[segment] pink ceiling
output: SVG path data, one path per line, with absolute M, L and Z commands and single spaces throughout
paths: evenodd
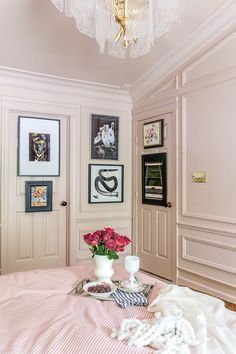
M 68 18 L 58 12 L 50 0 L 0 0 L 0 65 L 30 71 L 88 81 L 121 86 L 130 85 L 172 50 L 177 49 L 197 27 L 226 0 L 194 0 L 191 10 L 185 15 L 181 24 L 176 25 L 172 32 L 156 41 L 154 48 L 147 56 L 136 59 L 128 59 L 122 60 L 110 57 L 104 54 L 99 54 L 99 50 L 95 40 L 79 33 L 72 18 Z

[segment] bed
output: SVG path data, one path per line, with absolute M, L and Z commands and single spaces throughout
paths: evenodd
M 85 278 L 94 279 L 94 266 L 82 265 L 81 266 L 13 273 L 0 277 L 0 353 L 7 353 L 79 353 L 83 354 L 108 353 L 153 353 L 153 349 L 149 347 L 138 347 L 128 346 L 127 341 L 111 338 L 112 329 L 119 327 L 122 321 L 128 318 L 149 319 L 153 318 L 153 313 L 147 311 L 147 307 L 135 306 L 122 309 L 115 302 L 97 300 L 92 298 L 69 295 L 68 294 L 79 281 Z M 235 351 L 222 351 L 220 341 L 218 341 L 218 351 L 214 351 L 214 354 L 220 353 L 229 354 L 236 353 L 236 319 L 235 313 L 225 309 L 223 314 L 222 323 L 222 333 L 231 336 L 232 347 Z M 165 288 L 166 284 L 143 273 L 138 273 L 137 277 L 140 281 L 154 285 L 148 299 L 149 305 L 155 300 L 159 292 Z M 115 270 L 114 279 L 118 280 L 127 278 L 127 274 L 120 264 L 114 266 Z M 202 354 L 202 347 L 195 346 L 190 352 Z M 214 309 L 219 312 L 219 308 Z M 207 354 L 212 351 L 206 351 Z

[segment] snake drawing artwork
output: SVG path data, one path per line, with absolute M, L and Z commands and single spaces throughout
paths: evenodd
M 114 172 L 118 171 L 118 169 L 100 169 L 98 173 L 98 176 L 95 178 L 94 185 L 98 195 L 93 195 L 93 197 L 97 199 L 99 198 L 99 194 L 108 197 L 118 197 L 118 192 L 116 191 L 118 186 L 118 181 L 116 176 L 106 176 L 107 173 Z

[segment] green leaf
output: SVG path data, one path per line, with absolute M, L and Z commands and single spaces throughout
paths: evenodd
M 108 253 L 108 257 L 110 260 L 113 259 L 115 260 L 119 258 L 118 254 L 114 251 L 109 251 Z
M 102 243 L 101 245 L 98 245 L 96 249 L 95 254 L 100 255 L 106 255 L 106 252 L 105 247 Z

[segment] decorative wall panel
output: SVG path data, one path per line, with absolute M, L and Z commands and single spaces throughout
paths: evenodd
M 152 210 L 144 209 L 143 207 L 142 212 L 142 224 L 143 232 L 142 230 L 143 237 L 142 248 L 144 252 L 150 253 L 151 251 L 151 241 L 152 223 Z
M 160 212 L 156 212 L 156 218 L 157 226 L 156 224 L 157 236 L 157 247 L 156 254 L 165 258 L 168 256 L 167 251 L 168 247 L 167 242 L 168 244 L 167 229 L 167 216 L 166 212 L 162 212 L 158 211 Z M 162 237 L 158 237 L 158 235 L 162 235 Z
M 34 256 L 34 224 L 31 215 L 22 213 L 17 213 L 17 238 L 16 236 L 17 248 L 16 246 L 17 255 L 16 257 L 17 261 L 21 260 L 32 259 Z

